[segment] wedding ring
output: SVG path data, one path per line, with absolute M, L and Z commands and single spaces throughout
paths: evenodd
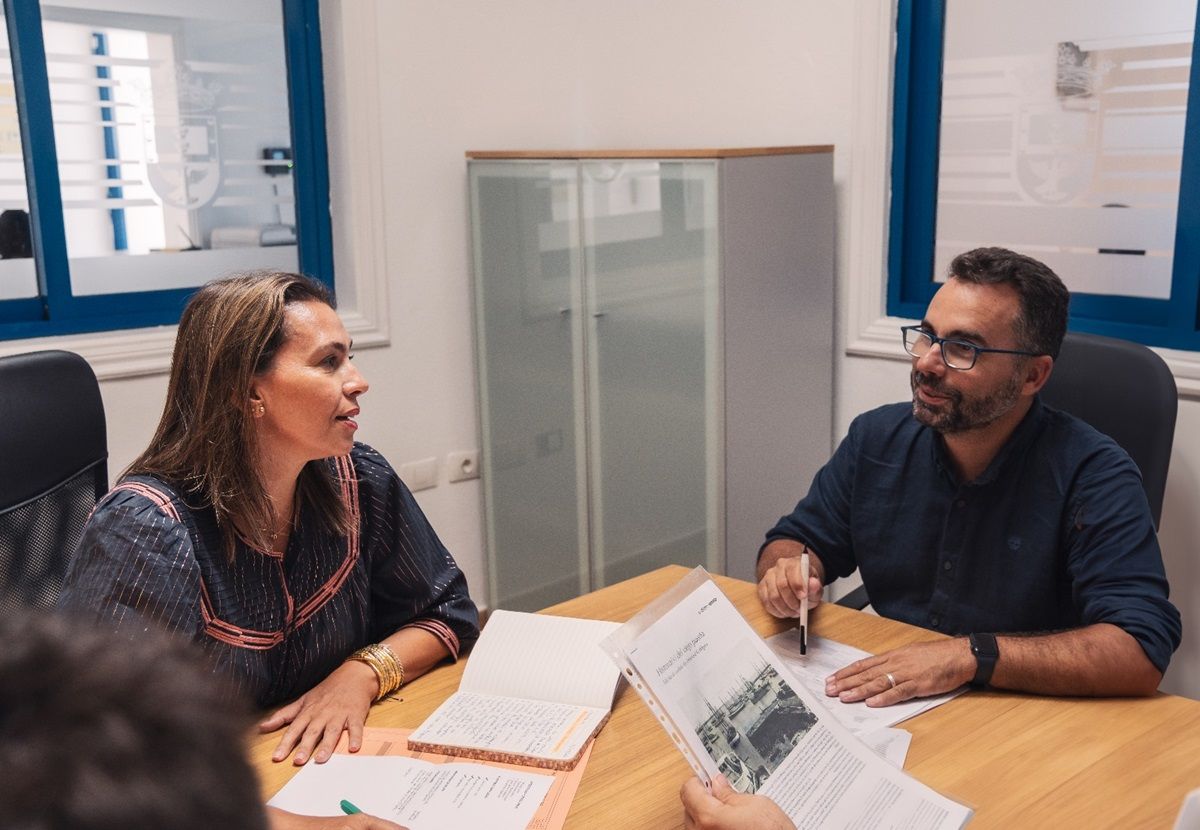
M 886 673 L 885 675 L 890 685 L 890 688 L 896 688 L 897 682 L 894 677 L 891 673 Z

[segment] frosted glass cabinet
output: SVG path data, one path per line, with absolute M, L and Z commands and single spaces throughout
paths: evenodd
M 793 505 L 831 449 L 833 193 L 831 147 L 647 153 L 470 153 L 469 168 L 482 458 L 491 606 L 532 610 L 667 564 L 703 565 L 713 571 L 749 578 L 763 532 Z

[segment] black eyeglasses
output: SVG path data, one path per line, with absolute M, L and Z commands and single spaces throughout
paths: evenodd
M 1038 357 L 1040 353 L 1016 350 L 981 347 L 965 341 L 942 338 L 925 331 L 918 326 L 901 326 L 904 348 L 909 354 L 918 358 L 925 356 L 934 345 L 940 345 L 940 352 L 943 362 L 949 368 L 964 371 L 972 369 L 980 353 L 999 353 Z

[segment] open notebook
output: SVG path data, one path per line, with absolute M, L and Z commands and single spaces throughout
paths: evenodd
M 470 656 L 458 691 L 448 699 L 408 738 L 410 749 L 557 769 L 569 769 L 578 761 L 587 743 L 608 718 L 621 674 L 598 644 L 619 627 L 618 623 L 498 610 L 492 614 Z

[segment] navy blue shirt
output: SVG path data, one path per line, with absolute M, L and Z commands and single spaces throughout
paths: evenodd
M 1135 637 L 1152 663 L 1163 672 L 1182 637 L 1179 612 L 1168 600 L 1168 586 L 1150 510 L 1135 462 L 1111 439 L 1074 417 L 1036 402 L 981 477 L 968 483 L 960 481 L 938 433 L 914 419 L 910 403 L 888 405 L 858 416 L 833 457 L 816 476 L 807 496 L 767 534 L 767 542 L 782 538 L 805 542 L 819 554 L 829 581 L 859 569 L 874 608 L 881 615 L 950 634 L 977 632 L 1047 632 L 1107 621 Z
M 284 551 L 259 551 L 240 538 L 232 560 L 225 552 L 223 535 L 211 505 L 202 504 L 183 487 L 148 476 L 127 477 L 99 503 L 88 522 L 65 579 L 58 606 L 134 637 L 154 623 L 199 644 L 234 688 L 250 695 L 260 707 L 276 706 L 317 686 L 357 648 L 382 640 L 404 626 L 421 629 L 440 639 L 453 659 L 478 638 L 477 609 L 468 594 L 465 577 L 428 522 L 413 497 L 384 458 L 367 445 L 356 443 L 349 455 L 326 461 L 352 521 L 351 533 L 343 535 L 323 529 L 312 514 L 302 509 Z

